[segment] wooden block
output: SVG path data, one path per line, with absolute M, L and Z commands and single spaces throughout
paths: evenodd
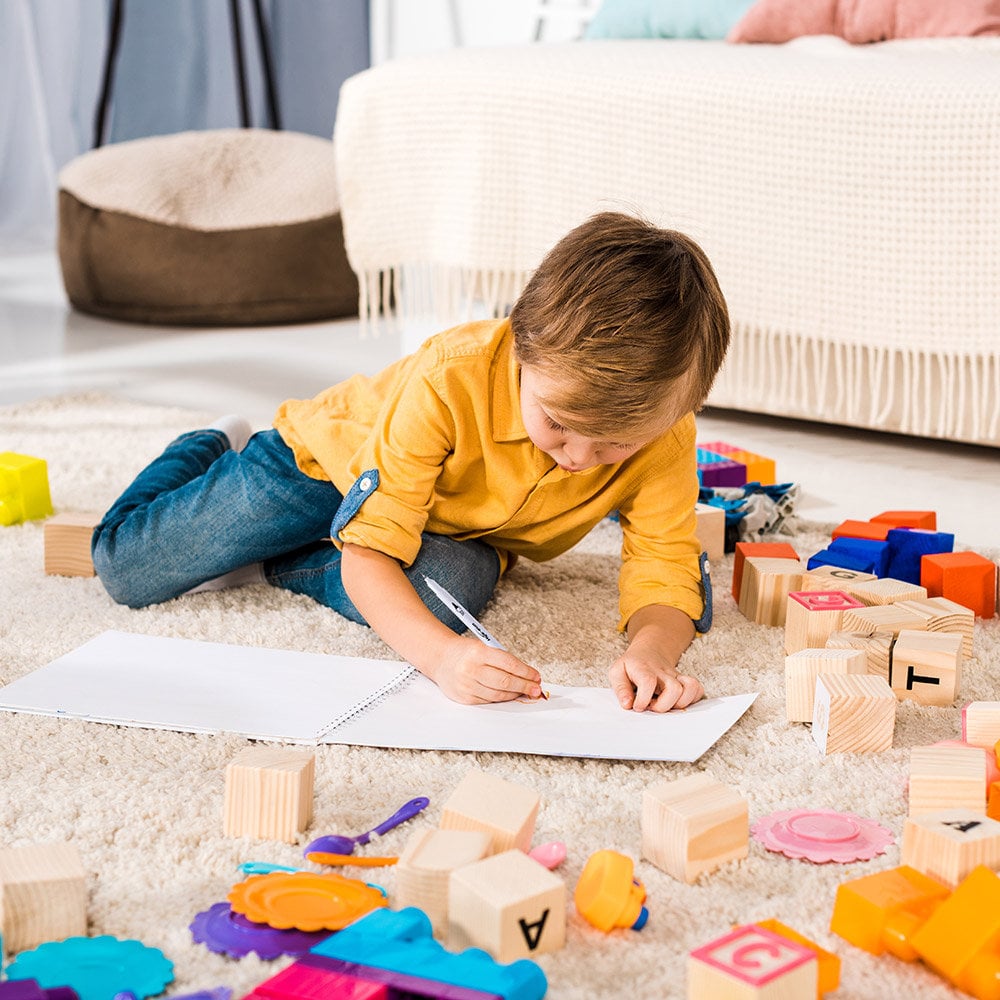
M 831 565 L 821 565 L 807 571 L 803 576 L 801 589 L 809 591 L 838 590 L 853 596 L 855 587 L 862 583 L 878 579 L 874 574 Z
M 948 809 L 906 818 L 903 834 L 901 862 L 954 887 L 979 864 L 995 869 L 1000 868 L 1000 822 L 969 809 Z
M 973 747 L 931 746 L 912 748 L 910 752 L 909 795 L 908 815 L 913 816 L 955 808 L 968 809 L 980 815 L 985 815 L 985 795 L 986 763 L 981 749 Z
M 867 661 L 867 673 L 882 677 L 889 684 L 890 678 L 891 651 L 894 639 L 891 633 L 883 632 L 868 633 L 856 631 L 836 631 L 827 638 L 826 647 L 830 649 L 858 649 L 865 653 Z
M 33 948 L 47 941 L 87 935 L 87 877 L 75 844 L 60 842 L 0 850 L 0 925 L 3 935 L 3 947 L 9 954 Z
M 784 652 L 790 654 L 802 649 L 822 647 L 831 633 L 840 630 L 844 611 L 863 607 L 863 603 L 842 591 L 825 590 L 821 591 L 793 591 L 788 594 L 785 621 L 785 635 Z
M 904 630 L 900 631 L 892 648 L 891 671 L 891 686 L 898 699 L 915 701 L 923 705 L 951 706 L 957 698 L 961 681 L 962 655 L 962 637 L 956 634 Z
M 6 526 L 47 517 L 53 513 L 47 471 L 47 462 L 43 459 L 12 452 L 0 452 L 0 525 Z
M 499 962 L 505 963 L 557 950 L 565 944 L 566 918 L 566 887 L 564 881 L 521 851 L 515 849 L 500 853 L 455 870 L 450 877 L 448 910 L 449 932 L 449 949 L 456 950 L 475 947 L 485 950 Z
M 864 651 L 856 649 L 806 648 L 785 656 L 786 719 L 790 722 L 812 722 L 814 709 L 816 680 L 821 673 L 867 674 L 867 658 Z
M 431 922 L 434 936 L 446 938 L 448 929 L 448 903 L 450 875 L 457 869 L 481 860 L 489 854 L 491 835 L 485 831 L 423 829 L 412 832 L 394 870 L 396 881 L 395 908 L 416 907 L 426 913 Z
M 91 539 L 95 526 L 100 522 L 102 515 L 95 513 L 59 513 L 45 521 L 43 529 L 44 545 L 44 573 L 52 575 L 91 577 L 95 575 L 91 554 Z
M 750 621 L 777 627 L 784 626 L 788 593 L 800 589 L 804 566 L 800 561 L 791 559 L 747 557 L 744 562 L 744 568 L 740 594 L 739 609 Z
M 853 596 L 867 606 L 877 606 L 893 604 L 900 600 L 923 599 L 927 597 L 927 591 L 925 587 L 888 577 L 860 583 L 852 589 Z
M 992 618 L 996 612 L 998 567 L 996 563 L 974 552 L 963 551 L 926 555 L 921 561 L 921 581 L 930 597 L 944 597 L 972 610 L 977 617 Z
M 1000 781 L 995 781 L 990 784 L 987 795 L 987 802 L 986 813 L 989 817 L 1000 821 Z
M 886 511 L 869 519 L 874 522 L 885 523 L 894 528 L 913 528 L 934 531 L 937 526 L 936 511 Z
M 896 700 L 888 684 L 880 677 L 867 674 L 819 674 L 816 681 L 812 733 L 814 741 L 823 753 L 855 753 L 878 752 L 891 748 L 895 721 Z
M 823 994 L 835 991 L 839 987 L 841 962 L 839 957 L 823 948 L 814 941 L 808 938 L 774 918 L 755 921 L 755 926 L 770 931 L 806 947 L 816 954 L 818 961 L 818 996 L 821 1000 Z
M 847 631 L 867 632 L 869 634 L 876 632 L 885 632 L 895 636 L 902 629 L 921 630 L 924 626 L 927 620 L 904 606 L 909 602 L 902 602 L 897 604 L 873 606 L 845 611 L 842 621 L 842 630 Z
M 241 752 L 226 766 L 223 834 L 227 836 L 278 840 L 294 844 L 299 833 L 307 828 L 313 813 L 315 758 L 312 752 L 280 747 L 252 747 Z
M 873 540 L 885 541 L 891 526 L 878 522 L 855 520 L 846 520 L 832 530 L 830 538 L 846 537 L 861 538 Z
M 1000 739 L 1000 701 L 974 701 L 965 706 L 962 711 L 962 739 L 967 743 L 987 749 L 995 748 Z
M 490 853 L 498 853 L 514 848 L 527 852 L 530 848 L 540 802 L 539 795 L 530 789 L 479 770 L 471 770 L 463 777 L 444 805 L 439 826 L 443 829 L 487 831 L 491 838 Z
M 793 559 L 797 561 L 798 555 L 793 547 L 788 543 L 769 543 L 737 542 L 735 546 L 732 587 L 732 596 L 739 605 L 745 559 L 749 557 L 763 557 Z
M 695 506 L 696 522 L 696 535 L 703 551 L 707 554 L 710 561 L 721 560 L 725 554 L 725 512 L 722 508 L 700 503 Z
M 947 598 L 941 597 L 929 597 L 923 600 L 905 600 L 897 603 L 894 607 L 907 611 L 921 620 L 921 624 L 914 626 L 906 626 L 933 632 L 947 632 L 961 635 L 963 642 L 963 655 L 967 660 L 974 657 L 973 639 L 975 615 L 972 610 Z
M 642 792 L 642 856 L 677 880 L 694 883 L 701 873 L 711 871 L 728 861 L 747 857 L 749 844 L 748 805 L 746 799 L 736 790 L 718 781 L 707 771 L 677 779 L 660 781 Z
M 688 958 L 688 1000 L 814 1000 L 818 995 L 819 972 L 817 954 L 805 945 L 756 925 L 744 925 L 717 939 L 692 951 Z

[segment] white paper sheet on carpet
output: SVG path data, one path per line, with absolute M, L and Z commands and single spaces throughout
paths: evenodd
M 328 743 L 417 749 L 473 750 L 616 759 L 696 761 L 750 708 L 755 693 L 706 700 L 685 711 L 665 715 L 626 713 L 618 706 L 610 689 L 548 685 L 548 702 L 463 707 L 452 701 L 407 663 L 252 647 L 107 631 L 69 653 L 0 689 L 0 709 L 120 725 L 194 732 L 229 732 L 255 739 L 315 744 Z

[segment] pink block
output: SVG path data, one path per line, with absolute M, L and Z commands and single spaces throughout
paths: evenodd
M 796 601 L 810 611 L 846 610 L 864 608 L 864 603 L 841 591 L 819 591 L 817 592 L 790 592 L 788 596 Z
M 796 942 L 755 925 L 745 925 L 691 952 L 692 957 L 754 987 L 762 986 L 810 961 L 816 960 L 816 953 Z
M 244 1000 L 390 1000 L 389 988 L 386 984 L 362 979 L 336 971 L 312 967 L 297 962 L 259 985 Z

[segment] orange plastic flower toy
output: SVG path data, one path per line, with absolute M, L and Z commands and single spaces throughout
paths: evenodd
M 601 850 L 591 855 L 580 876 L 574 894 L 576 909 L 587 921 L 600 930 L 607 932 L 617 927 L 630 927 L 635 930 L 641 930 L 648 920 L 649 913 L 645 906 L 646 892 L 641 882 L 633 877 L 634 866 L 631 858 L 611 850 Z

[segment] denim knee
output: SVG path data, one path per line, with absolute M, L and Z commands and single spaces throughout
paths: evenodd
M 95 527 L 91 543 L 91 554 L 95 572 L 108 594 L 115 603 L 135 609 L 143 608 L 170 599 L 173 595 L 157 596 L 149 592 L 149 573 L 135 560 L 115 557 L 114 530 L 103 523 Z

